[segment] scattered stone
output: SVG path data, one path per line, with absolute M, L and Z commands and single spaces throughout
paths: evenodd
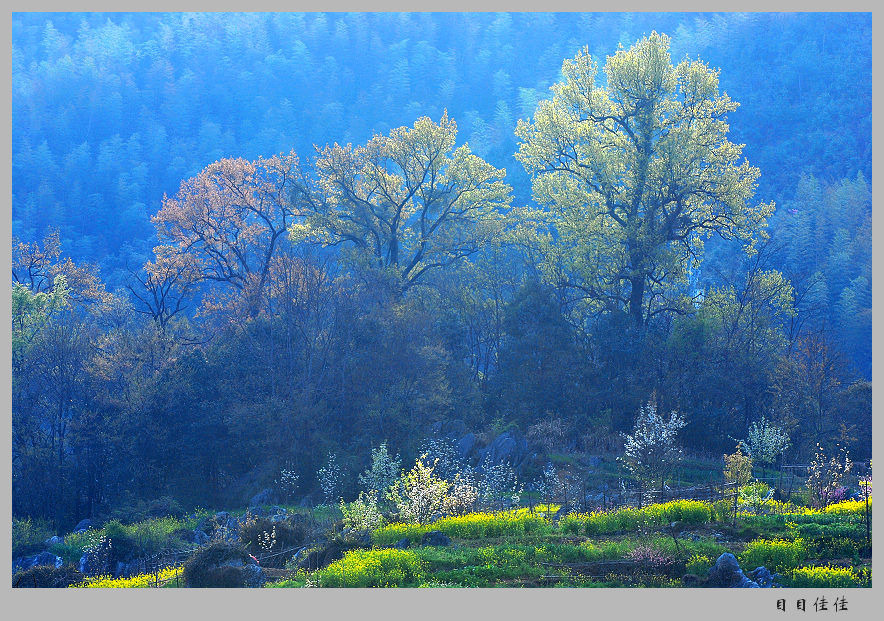
M 12 565 L 12 575 L 19 571 L 25 571 L 34 567 L 41 566 L 49 566 L 57 569 L 63 565 L 63 560 L 59 557 L 49 552 L 45 551 L 35 555 L 20 557 L 13 560 Z
M 760 588 L 768 588 L 777 587 L 781 586 L 776 583 L 776 579 L 779 578 L 779 574 L 773 573 L 773 574 L 763 565 L 748 573 L 754 581 L 758 584 Z
M 439 546 L 443 547 L 451 544 L 451 541 L 449 537 L 440 531 L 436 530 L 437 531 L 430 531 L 424 534 L 421 540 L 421 546 Z

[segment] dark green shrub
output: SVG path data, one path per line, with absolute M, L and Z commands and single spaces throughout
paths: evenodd
M 17 572 L 12 578 L 12 588 L 65 588 L 71 585 L 80 583 L 83 579 L 83 575 L 71 565 L 65 565 L 58 568 L 48 565 L 40 565 L 24 571 Z
M 41 520 L 21 519 L 14 518 L 12 522 L 12 558 L 37 553 L 43 549 L 45 540 L 53 536 L 47 524 Z
M 124 526 L 117 520 L 113 520 L 104 525 L 103 531 L 108 549 L 108 557 L 111 567 L 117 562 L 129 562 L 143 555 L 142 551 L 135 538 L 130 532 L 131 529 Z
M 240 541 L 245 545 L 249 552 L 256 554 L 262 553 L 275 552 L 302 545 L 306 537 L 306 528 L 303 524 L 288 520 L 273 522 L 269 518 L 251 516 L 241 525 L 240 536 Z
M 224 542 L 216 542 L 207 545 L 196 551 L 184 564 L 184 577 L 185 583 L 188 587 L 205 588 L 220 588 L 241 587 L 245 586 L 245 578 L 243 567 L 251 562 L 249 554 L 243 546 L 231 544 Z

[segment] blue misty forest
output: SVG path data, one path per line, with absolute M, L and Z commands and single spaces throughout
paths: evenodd
M 872 15 L 864 13 L 12 13 L 12 237 L 11 518 L 13 587 L 867 587 L 871 585 L 872 241 Z

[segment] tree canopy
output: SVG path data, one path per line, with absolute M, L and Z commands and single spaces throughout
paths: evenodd
M 662 309 L 678 309 L 683 303 L 669 295 L 674 284 L 687 284 L 690 269 L 697 266 L 703 253 L 703 240 L 713 234 L 738 239 L 749 249 L 773 212 L 773 204 L 750 205 L 760 172 L 741 159 L 742 146 L 729 142 L 726 116 L 738 106 L 725 94 L 719 93 L 718 73 L 699 61 L 685 60 L 673 66 L 669 53 L 670 37 L 653 33 L 628 50 L 620 49 L 606 60 L 604 83 L 598 83 L 597 64 L 586 49 L 563 63 L 564 82 L 552 85 L 552 98 L 540 102 L 532 120 L 519 122 L 516 131 L 521 143 L 516 157 L 533 176 L 534 199 L 550 208 L 548 224 L 561 241 L 564 285 L 579 289 L 594 303 L 625 307 L 638 325 Z

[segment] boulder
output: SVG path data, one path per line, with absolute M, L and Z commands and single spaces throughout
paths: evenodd
M 403 550 L 409 548 L 410 544 L 410 540 L 406 537 L 398 541 L 393 547 L 397 549 Z
M 193 531 L 193 542 L 197 545 L 203 545 L 211 541 L 211 538 L 201 529 L 198 528 Z
M 507 431 L 500 434 L 486 447 L 479 451 L 480 462 L 492 464 L 508 463 L 514 468 L 519 468 L 529 455 L 529 448 L 527 440 L 517 432 L 511 431 Z
M 436 530 L 437 531 L 430 531 L 424 534 L 421 540 L 421 546 L 438 546 L 442 547 L 450 545 L 451 541 L 449 537 L 440 531 Z
M 716 561 L 715 565 L 709 570 L 707 581 L 707 586 L 711 587 L 728 588 L 759 588 L 758 584 L 747 577 L 740 568 L 736 557 L 731 553 L 723 553 Z
M 459 459 L 464 460 L 468 459 L 476 445 L 476 436 L 472 433 L 468 433 L 457 441 L 455 448 Z
M 57 535 L 55 535 L 45 541 L 45 545 L 50 546 L 56 544 L 63 543 L 64 538 Z
M 63 564 L 63 560 L 59 557 L 49 552 L 45 551 L 35 555 L 15 558 L 12 563 L 12 572 L 13 576 L 17 571 L 25 571 L 34 567 L 41 566 L 48 566 L 54 568 L 60 568 Z
M 73 531 L 75 534 L 84 532 L 93 526 L 93 523 L 89 518 L 81 520 L 74 528 Z
M 249 509 L 263 505 L 272 505 L 279 501 L 276 491 L 271 488 L 266 488 L 251 498 L 249 505 Z
M 773 573 L 773 574 L 763 565 L 748 573 L 752 580 L 758 584 L 760 588 L 766 588 L 777 587 L 781 585 L 776 584 L 776 579 L 779 578 L 779 574 Z
M 262 568 L 256 564 L 246 564 L 243 569 L 242 572 L 245 585 L 246 588 L 259 588 L 263 586 L 266 581 L 266 576 L 265 576 Z

